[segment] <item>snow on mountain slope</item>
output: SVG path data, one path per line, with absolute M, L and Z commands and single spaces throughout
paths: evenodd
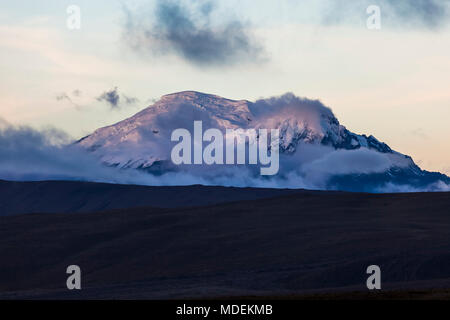
M 230 100 L 214 95 L 191 91 L 186 91 L 163 96 L 160 100 L 131 117 L 111 126 L 100 128 L 77 143 L 95 155 L 105 164 L 122 168 L 148 169 L 153 173 L 155 168 L 161 174 L 172 169 L 170 162 L 170 151 L 174 144 L 170 139 L 172 131 L 178 128 L 186 128 L 192 132 L 194 120 L 203 120 L 203 130 L 210 128 L 218 128 L 224 132 L 228 128 L 280 129 L 280 169 L 279 178 L 288 179 L 289 183 L 281 183 L 284 187 L 297 186 L 316 188 L 338 188 L 351 180 L 356 190 L 365 190 L 361 183 L 368 183 L 366 175 L 382 174 L 383 178 L 378 179 L 376 183 L 395 183 L 400 174 L 402 183 L 420 182 L 423 176 L 427 174 L 416 165 L 411 158 L 393 150 L 386 144 L 379 141 L 374 137 L 352 133 L 339 123 L 331 110 L 319 101 L 300 98 L 290 93 L 277 97 L 252 102 L 245 100 Z M 426 181 L 431 183 L 448 178 L 442 175 Z M 335 177 L 347 177 L 343 183 Z M 332 187 L 329 183 L 332 179 L 337 182 Z
M 247 101 L 233 101 L 216 96 L 203 94 L 195 92 L 183 92 L 163 96 L 158 102 L 133 116 L 114 125 L 99 129 L 89 136 L 82 139 L 78 142 L 90 151 L 98 155 L 104 163 L 121 167 L 143 168 L 151 166 L 156 160 L 167 160 L 171 132 L 178 128 L 192 128 L 193 120 L 203 120 L 204 125 L 208 124 L 219 129 L 247 127 L 251 117 Z
M 167 160 L 167 149 L 163 145 L 170 142 L 170 132 L 177 128 L 192 128 L 193 120 L 203 120 L 204 126 L 218 128 L 222 130 L 229 128 L 257 128 L 263 128 L 267 129 L 278 128 L 280 132 L 280 152 L 292 153 L 296 151 L 297 145 L 301 142 L 315 144 L 329 145 L 337 149 L 346 149 L 351 150 L 363 147 L 386 153 L 393 151 L 385 144 L 380 142 L 372 136 L 368 137 L 352 133 L 339 123 L 330 110 L 317 101 L 298 98 L 291 94 L 287 94 L 278 99 L 260 100 L 254 103 L 244 100 L 236 101 L 192 91 L 187 91 L 163 96 L 158 102 L 133 116 L 114 125 L 99 129 L 89 136 L 80 140 L 80 145 L 99 155 L 102 161 L 110 165 L 117 165 L 121 167 L 146 167 L 158 160 Z

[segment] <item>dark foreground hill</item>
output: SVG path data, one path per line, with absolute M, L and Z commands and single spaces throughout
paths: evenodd
M 115 210 L 101 213 L 57 214 L 35 214 L 0 217 L 0 298 L 157 298 L 259 296 L 271 297 L 349 291 L 366 291 L 366 267 L 375 263 L 382 268 L 382 289 L 411 290 L 450 287 L 450 193 L 376 195 L 337 193 L 300 193 L 268 199 L 235 202 L 194 208 L 153 209 L 149 208 Z M 70 292 L 66 289 L 66 267 L 75 264 L 82 268 L 82 291 Z
M 196 206 L 202 206 L 233 201 L 259 199 L 300 192 L 300 190 L 250 188 L 206 187 L 201 185 L 180 187 L 174 186 L 160 187 L 98 183 L 70 181 L 13 182 L 0 180 L 0 216 L 25 213 L 68 213 L 101 211 L 134 207 L 143 207 L 147 206 L 165 208 Z

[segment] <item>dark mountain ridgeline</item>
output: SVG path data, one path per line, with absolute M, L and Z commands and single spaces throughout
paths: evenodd
M 0 216 L 25 213 L 67 213 L 88 212 L 137 207 L 145 207 L 168 208 L 194 206 L 201 206 L 233 201 L 248 200 L 267 198 L 287 194 L 302 192 L 302 190 L 276 189 L 248 188 L 239 188 L 195 186 L 174 187 L 168 186 L 146 186 L 110 184 L 74 181 L 54 181 L 18 182 L 4 181 L 0 180 Z

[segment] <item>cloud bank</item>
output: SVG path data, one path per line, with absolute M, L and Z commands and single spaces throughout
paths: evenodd
M 393 166 L 394 161 L 391 154 L 384 154 L 367 149 L 361 149 L 349 151 L 337 150 L 327 146 L 305 144 L 300 146 L 299 152 L 292 155 L 280 154 L 280 174 L 270 178 L 260 176 L 258 168 L 240 165 L 228 166 L 209 165 L 195 166 L 180 166 L 176 172 L 167 172 L 161 175 L 153 175 L 143 171 L 132 169 L 122 169 L 102 165 L 97 157 L 72 143 L 72 139 L 60 130 L 50 129 L 40 131 L 27 127 L 16 127 L 0 120 L 0 179 L 23 181 L 56 180 L 73 180 L 142 185 L 190 185 L 194 184 L 245 187 L 289 188 L 300 188 L 321 190 L 330 189 L 329 178 L 336 174 L 360 174 L 381 173 Z M 441 180 L 424 187 L 389 183 L 378 187 L 372 192 L 450 191 L 450 186 Z
M 159 55 L 169 53 L 177 55 L 192 64 L 200 66 L 222 66 L 248 62 L 262 61 L 264 53 L 262 47 L 252 35 L 247 24 L 235 19 L 218 23 L 213 23 L 213 13 L 215 6 L 214 1 L 197 2 L 167 1 L 159 0 L 154 11 L 154 19 L 146 15 L 140 15 L 127 10 L 127 21 L 124 33 L 124 38 L 127 44 L 136 51 Z M 222 20 L 222 16 L 217 18 Z
M 145 178 L 136 173 L 117 170 L 101 165 L 97 159 L 72 143 L 72 139 L 63 131 L 55 129 L 48 129 L 40 131 L 24 126 L 13 126 L 0 119 L 0 179 L 25 181 L 30 180 L 77 180 L 118 183 L 152 183 L 151 177 Z

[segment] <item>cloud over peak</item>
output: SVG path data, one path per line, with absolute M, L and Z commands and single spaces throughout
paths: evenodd
M 151 23 L 151 18 L 127 11 L 127 23 L 124 32 L 124 37 L 128 45 L 137 51 L 154 54 L 165 54 L 169 53 L 177 55 L 192 64 L 202 66 L 223 66 L 246 62 L 262 61 L 264 55 L 262 46 L 254 39 L 249 30 L 249 26 L 238 19 L 234 19 L 212 23 L 212 17 L 216 5 L 211 1 L 182 3 L 182 1 L 166 1 L 158 0 L 154 13 L 154 23 Z

